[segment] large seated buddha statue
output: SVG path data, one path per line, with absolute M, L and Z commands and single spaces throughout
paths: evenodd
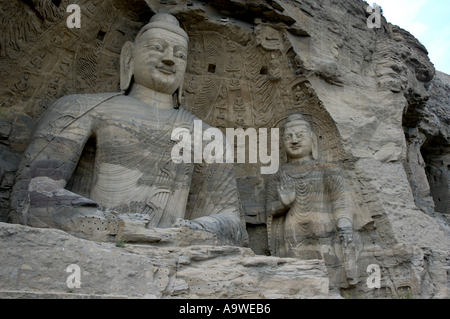
M 139 233 L 136 238 L 151 241 L 152 236 L 146 237 L 150 230 L 186 228 L 190 231 L 202 231 L 212 235 L 222 244 L 242 245 L 247 238 L 240 207 L 237 186 L 232 164 L 209 163 L 178 163 L 172 159 L 172 150 L 175 143 L 171 135 L 176 127 L 193 131 L 194 121 L 200 120 L 179 106 L 187 61 L 188 37 L 175 18 L 168 14 L 156 14 L 138 34 L 134 43 L 127 42 L 122 49 L 120 74 L 122 92 L 86 95 L 72 95 L 61 98 L 43 116 L 25 153 L 16 178 L 12 201 L 11 221 L 35 227 L 57 228 L 82 237 L 111 240 L 120 230 L 121 225 L 128 230 L 128 237 L 132 239 L 132 229 Z M 86 151 L 90 146 L 92 158 L 90 163 Z M 208 125 L 203 124 L 203 130 L 208 129 Z

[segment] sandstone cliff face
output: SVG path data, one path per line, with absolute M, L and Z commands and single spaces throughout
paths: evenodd
M 120 48 L 126 40 L 132 40 L 139 29 L 155 11 L 171 13 L 179 19 L 191 38 L 184 96 L 185 108 L 214 127 L 278 127 L 287 114 L 299 109 L 319 118 L 322 123 L 324 158 L 340 164 L 345 172 L 353 209 L 361 219 L 358 230 L 362 245 L 355 283 L 345 286 L 336 278 L 337 285 L 356 297 L 397 297 L 411 292 L 415 297 L 449 297 L 447 270 L 450 246 L 450 228 L 448 220 L 449 182 L 449 110 L 450 76 L 435 71 L 424 47 L 412 35 L 382 19 L 381 28 L 369 29 L 366 24 L 368 3 L 358 0 L 340 1 L 252 0 L 197 1 L 191 0 L 158 1 L 154 0 L 125 2 L 112 0 L 82 2 L 86 29 L 68 30 L 65 26 L 64 4 L 59 8 L 45 5 L 46 1 L 31 1 L 1 2 L 2 18 L 0 84 L 3 116 L 0 121 L 1 205 L 0 221 L 7 221 L 9 196 L 20 157 L 42 112 L 59 97 L 74 93 L 93 93 L 118 90 L 118 60 Z M 235 166 L 241 199 L 247 218 L 251 249 L 260 255 L 269 254 L 265 222 L 266 178 L 258 172 L 261 164 L 245 165 Z M 368 264 L 378 264 L 383 268 L 382 290 L 369 290 L 366 285 Z M 246 111 L 242 112 L 235 106 L 239 89 Z M 227 108 L 221 113 L 220 95 L 224 87 Z M 276 57 L 271 54 L 271 45 L 281 49 Z M 296 99 L 296 87 L 305 95 L 304 99 Z M 14 18 L 19 30 L 5 24 Z

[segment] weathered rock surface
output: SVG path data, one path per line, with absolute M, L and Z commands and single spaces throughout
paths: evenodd
M 2 246 L 0 254 L 0 296 L 37 297 L 33 292 L 49 296 L 72 297 L 67 286 L 67 279 L 72 274 L 65 271 L 69 265 L 76 264 L 81 268 L 81 288 L 70 289 L 73 294 L 89 295 L 93 298 L 105 297 L 154 298 L 290 298 L 329 298 L 329 281 L 324 263 L 320 261 L 304 261 L 263 256 L 256 256 L 249 248 L 205 246 L 193 246 L 185 248 L 161 248 L 150 246 L 125 244 L 125 248 L 116 248 L 114 244 L 98 243 L 76 238 L 60 230 L 40 229 L 0 223 L 0 242 Z

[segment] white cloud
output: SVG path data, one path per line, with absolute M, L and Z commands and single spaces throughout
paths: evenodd
M 386 17 L 387 21 L 397 25 L 415 35 L 415 36 L 419 36 L 414 32 L 419 32 L 422 34 L 427 30 L 427 26 L 417 21 L 417 16 L 421 10 L 430 0 L 376 0 L 375 2 L 381 6 L 383 10 L 383 15 Z

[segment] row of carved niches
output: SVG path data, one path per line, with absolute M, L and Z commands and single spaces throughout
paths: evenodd
M 20 110 L 36 121 L 48 107 L 59 98 L 71 94 L 82 94 L 119 91 L 119 59 L 122 46 L 127 41 L 132 41 L 144 23 L 148 22 L 151 14 L 144 0 L 125 1 L 111 0 L 81 0 L 77 2 L 81 9 L 82 28 L 69 29 L 66 24 L 68 15 L 65 11 L 70 0 L 60 0 L 36 1 L 31 4 L 27 1 L 17 0 L 0 0 L 0 55 L 2 59 L 0 66 L 0 97 L 1 109 L 6 113 L 15 105 L 14 111 Z
M 311 84 L 305 77 L 299 75 L 299 66 L 296 62 L 295 56 L 285 30 L 278 30 L 265 25 L 258 25 L 245 46 L 238 43 L 216 32 L 197 30 L 194 24 L 188 30 L 190 38 L 187 69 L 182 96 L 182 106 L 211 126 L 221 128 L 225 134 L 225 128 L 269 128 L 282 128 L 283 122 L 290 114 L 301 113 L 310 121 L 319 140 L 320 160 L 328 162 L 335 162 L 343 159 L 343 149 L 340 137 L 333 120 L 318 97 Z

